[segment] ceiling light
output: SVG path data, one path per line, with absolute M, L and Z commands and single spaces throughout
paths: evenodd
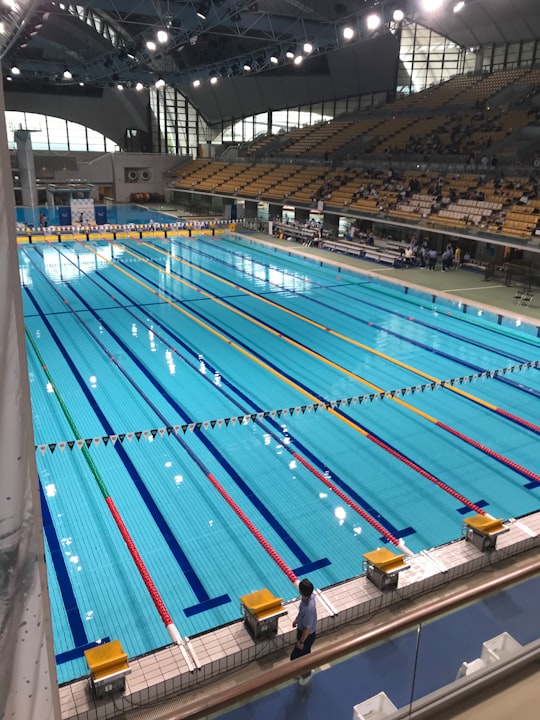
M 146 48 L 151 51 L 155 51 L 156 49 L 156 44 L 152 41 L 150 40 L 146 42 Z
M 293 51 L 292 50 L 288 50 L 286 53 L 286 57 L 291 60 L 294 59 L 295 55 Z
M 21 71 L 20 70 L 17 66 L 14 65 L 11 69 L 12 76 L 13 75 L 19 75 Z
M 460 12 L 463 8 L 465 4 L 466 3 L 462 0 L 461 0 L 454 6 L 453 11 L 455 13 L 456 13 Z
M 312 52 L 313 50 L 313 46 L 311 43 L 307 42 L 305 42 L 303 46 L 303 51 L 308 54 Z
M 209 10 L 209 3 L 207 2 L 203 2 L 198 5 L 196 12 L 196 14 L 201 20 L 206 20 Z
M 63 73 L 63 78 L 67 80 L 69 80 L 73 77 L 71 72 L 66 68 Z
M 404 18 L 404 12 L 400 9 L 395 9 L 393 13 L 393 18 L 394 22 L 402 22 Z
M 303 60 L 303 56 L 301 55 L 296 55 L 298 56 L 294 57 L 294 64 L 297 65 L 301 64 Z
M 380 26 L 381 22 L 381 18 L 379 15 L 375 14 L 371 14 L 367 17 L 366 22 L 367 26 L 370 31 L 374 31 L 375 30 Z
M 354 36 L 354 30 L 349 26 L 345 26 L 347 27 L 344 27 L 342 32 L 345 40 L 349 40 L 353 38 Z
M 141 91 L 144 87 L 144 86 L 141 82 L 137 82 L 135 88 L 137 91 Z
M 156 36 L 159 43 L 163 44 L 167 42 L 168 40 L 168 33 L 164 30 L 158 30 Z
M 162 78 L 159 78 L 155 83 L 155 88 L 158 89 L 159 89 L 165 86 L 166 83 L 165 82 Z
M 210 79 L 211 84 L 216 84 L 218 80 L 219 79 L 215 76 L 212 76 Z
M 278 64 L 279 62 L 279 60 L 277 56 L 273 55 L 270 58 L 270 62 L 273 64 Z
M 193 86 L 195 87 L 199 87 L 200 85 L 200 81 L 199 79 L 195 79 L 193 82 Z
M 251 67 L 248 63 L 244 64 L 243 68 L 245 72 L 249 72 L 251 71 Z
M 442 0 L 423 0 L 423 5 L 425 10 L 428 11 L 432 11 L 438 9 L 442 4 Z
M 116 84 L 118 85 L 116 86 L 119 91 L 123 91 L 124 87 L 123 85 L 119 83 L 120 84 Z

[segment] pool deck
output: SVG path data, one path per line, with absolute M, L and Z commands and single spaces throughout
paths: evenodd
M 319 258 L 326 263 L 342 269 L 355 269 L 367 274 L 393 282 L 426 291 L 432 290 L 438 295 L 446 296 L 450 299 L 465 300 L 484 309 L 527 321 L 540 321 L 540 293 L 536 293 L 531 303 L 527 306 L 517 305 L 514 296 L 519 285 L 507 286 L 495 279 L 485 280 L 483 271 L 461 268 L 442 272 L 440 262 L 434 271 L 417 267 L 399 268 L 319 248 L 307 247 L 297 243 L 271 237 L 267 234 L 255 232 L 237 233 L 248 239 L 254 239 L 269 246 L 287 250 L 302 257 Z
M 122 716 L 135 720 L 149 717 L 149 704 L 152 718 L 171 716 L 185 718 L 204 701 L 210 703 L 224 693 L 281 668 L 285 677 L 290 672 L 289 653 L 296 635 L 291 624 L 298 605 L 296 600 L 284 605 L 289 614 L 279 619 L 277 635 L 270 640 L 253 640 L 243 619 L 191 639 L 193 656 L 201 667 L 191 672 L 179 646 L 173 645 L 143 657 L 130 659 L 125 691 L 100 700 L 94 698 L 86 678 L 61 686 L 60 697 L 63 720 L 98 720 Z M 457 595 L 474 586 L 477 573 L 488 571 L 494 576 L 504 576 L 510 567 L 526 566 L 531 557 L 537 562 L 540 541 L 540 513 L 534 513 L 521 520 L 505 520 L 505 532 L 498 537 L 496 550 L 483 552 L 462 537 L 451 543 L 406 557 L 407 568 L 399 572 L 399 589 L 380 591 L 364 574 L 324 590 L 324 596 L 337 611 L 336 616 L 319 603 L 318 648 L 345 641 L 351 634 L 351 621 L 361 619 L 363 624 L 360 634 L 366 633 L 388 620 L 388 612 L 394 618 L 415 608 L 429 607 L 435 597 Z M 250 237 L 274 247 L 285 248 L 301 256 L 318 257 L 338 267 L 353 267 L 378 277 L 453 298 L 464 299 L 475 305 L 540 326 L 540 298 L 527 307 L 516 306 L 514 299 L 515 288 L 484 281 L 483 274 L 465 270 L 453 270 L 448 272 L 392 268 L 338 254 L 273 239 L 258 233 L 250 233 Z M 359 556 L 358 565 L 361 574 L 363 559 Z M 316 664 L 316 652 L 311 657 Z M 353 631 L 359 636 L 357 625 Z

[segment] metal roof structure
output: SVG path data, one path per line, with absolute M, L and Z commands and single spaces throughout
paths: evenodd
M 363 77 L 362 91 L 366 91 L 373 64 L 388 62 L 389 49 L 395 46 L 401 23 L 416 22 L 433 29 L 462 47 L 477 47 L 492 43 L 534 40 L 540 38 L 540 2 L 536 0 L 465 0 L 460 11 L 455 13 L 457 0 L 95 0 L 70 3 L 50 0 L 5 0 L 0 9 L 0 50 L 4 80 L 9 79 L 11 91 L 17 84 L 27 91 L 74 86 L 93 88 L 114 86 L 142 88 L 164 83 L 192 96 L 194 86 L 220 82 L 219 96 L 213 88 L 211 96 L 223 112 L 230 112 L 226 101 L 227 87 L 236 88 L 232 95 L 238 98 L 237 79 L 262 76 L 274 78 L 274 84 L 297 80 L 303 82 L 332 75 L 328 65 L 338 56 L 345 61 L 334 72 L 333 84 L 347 66 Z M 266 88 L 246 83 L 242 92 L 266 93 Z M 368 28 L 368 15 L 379 14 L 380 25 Z M 353 36 L 346 40 L 343 32 L 348 25 Z M 403 18 L 396 21 L 395 10 L 402 10 Z M 372 82 L 385 85 L 387 77 Z M 324 90 L 326 94 L 335 90 L 331 85 Z M 276 106 L 272 97 L 265 104 Z M 437 6 L 427 11 L 426 3 Z M 198 99 L 189 97 L 196 106 Z

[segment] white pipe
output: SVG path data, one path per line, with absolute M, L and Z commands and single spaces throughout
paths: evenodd
M 190 639 L 186 636 L 186 644 L 189 651 L 198 670 L 200 670 L 202 667 L 195 650 L 192 644 Z
M 195 669 L 192 659 L 188 653 L 183 643 L 179 645 L 181 652 L 188 667 L 189 673 L 193 673 Z
M 321 590 L 316 589 L 315 593 L 317 597 L 325 609 L 334 617 L 338 615 L 338 612 L 334 605 L 325 597 Z
M 403 539 L 401 538 L 398 543 L 398 548 L 403 552 L 408 555 L 411 556 L 415 554 L 411 550 L 407 548 Z
M 447 568 L 441 563 L 431 556 L 428 551 L 422 549 L 421 554 L 428 558 L 442 573 L 444 573 L 448 572 L 448 568 Z
M 515 524 L 520 530 L 531 537 L 537 537 L 537 533 L 533 530 L 520 521 L 513 518 L 512 518 L 507 522 Z
M 192 659 L 187 652 L 184 643 L 184 641 L 174 623 L 170 623 L 166 628 L 170 637 L 173 642 L 179 646 L 185 661 L 187 665 L 190 672 L 194 672 L 195 668 L 194 664 Z

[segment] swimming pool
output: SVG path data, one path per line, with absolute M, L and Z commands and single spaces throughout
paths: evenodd
M 174 215 L 157 211 L 151 211 L 141 206 L 132 204 L 123 206 L 119 205 L 107 206 L 107 223 L 112 224 L 143 224 L 148 223 L 151 219 L 161 223 L 169 223 L 173 221 L 171 218 L 177 218 L 176 214 Z M 48 225 L 52 226 L 61 224 L 57 207 L 44 206 L 33 208 L 20 206 L 16 208 L 16 222 L 39 227 L 40 221 L 40 213 L 43 213 L 47 219 Z M 96 206 L 101 205 L 97 201 Z
M 446 302 L 361 275 L 228 236 L 121 242 L 39 244 L 20 248 L 31 391 L 59 679 L 62 683 L 87 673 L 83 650 L 99 639 L 119 639 L 132 658 L 170 642 L 163 621 L 119 531 L 111 508 L 118 511 L 160 598 L 181 633 L 190 636 L 239 617 L 239 596 L 264 587 L 287 599 L 297 594 L 285 569 L 323 587 L 362 573 L 362 554 L 387 542 L 402 542 L 414 552 L 459 538 L 464 514 L 484 512 L 507 519 L 538 509 L 537 452 L 540 342 L 530 326 Z

